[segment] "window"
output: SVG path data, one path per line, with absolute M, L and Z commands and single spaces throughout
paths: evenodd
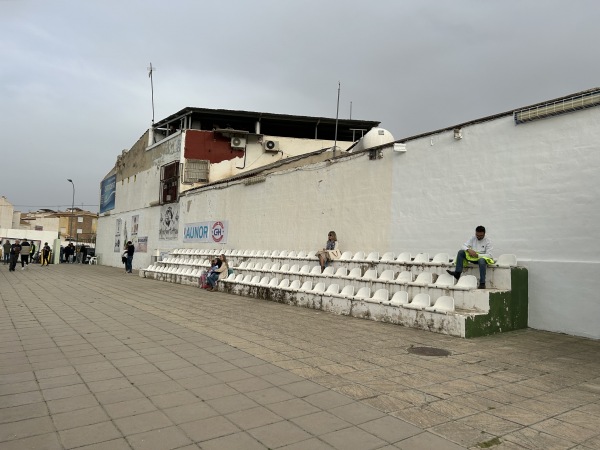
M 83 230 L 79 228 L 78 228 L 76 232 L 78 234 L 82 234 L 83 232 Z
M 83 223 L 84 219 L 82 216 L 81 216 L 77 217 L 78 224 L 79 223 Z
M 161 193 L 160 204 L 176 202 L 178 201 L 179 171 L 179 160 L 161 167 Z

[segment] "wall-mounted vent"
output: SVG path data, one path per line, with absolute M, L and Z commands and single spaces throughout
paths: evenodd
M 233 148 L 242 149 L 246 147 L 246 138 L 241 137 L 237 136 L 233 136 L 231 139 L 231 147 Z
M 264 150 L 268 152 L 278 152 L 279 150 L 279 142 L 277 141 L 271 140 L 268 140 L 264 141 L 263 146 Z
M 185 162 L 183 172 L 184 176 L 183 183 L 209 182 L 210 161 L 206 160 L 192 159 L 186 159 Z
M 595 91 L 587 92 L 567 98 L 535 106 L 514 112 L 514 119 L 516 124 L 519 124 L 575 111 L 600 105 L 600 91 Z

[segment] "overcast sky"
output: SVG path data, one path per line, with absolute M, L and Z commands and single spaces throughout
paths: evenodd
M 233 1 L 169 0 L 0 0 L 0 122 L 2 126 L 0 192 L 21 211 L 49 208 L 63 210 L 71 206 L 72 188 L 67 178 L 75 181 L 75 206 L 98 211 L 100 181 L 111 170 L 120 151 L 130 148 L 152 123 L 151 94 L 147 68 L 150 62 L 157 68 L 154 74 L 155 118 L 157 122 L 187 106 L 232 109 L 300 115 L 335 117 L 338 80 L 341 84 L 340 118 L 348 118 L 352 101 L 352 119 L 377 120 L 398 139 L 521 107 L 599 86 L 600 0 L 438 0 L 396 0 L 367 2 L 363 0 L 275 0 Z

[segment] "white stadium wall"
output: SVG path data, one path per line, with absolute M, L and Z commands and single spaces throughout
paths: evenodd
M 117 182 L 117 209 L 99 219 L 97 248 L 103 264 L 121 266 L 119 253 L 113 251 L 116 218 L 128 221 L 134 214 L 140 214 L 139 235 L 148 237 L 148 251 L 134 257 L 134 268 L 148 267 L 155 252 L 181 247 L 214 248 L 215 244 L 182 244 L 183 224 L 220 220 L 228 222 L 228 238 L 223 248 L 267 250 L 309 250 L 323 247 L 329 229 L 337 232 L 343 250 L 357 251 L 450 253 L 453 257 L 461 244 L 474 233 L 475 225 L 485 225 L 495 248 L 495 255 L 514 253 L 529 272 L 529 325 L 534 328 L 600 339 L 599 263 L 600 245 L 596 232 L 600 209 L 600 107 L 515 126 L 511 115 L 462 127 L 462 139 L 455 139 L 452 130 L 407 140 L 405 154 L 386 147 L 380 159 L 370 160 L 368 152 L 348 155 L 333 162 L 325 162 L 267 175 L 265 181 L 244 185 L 244 180 L 202 188 L 182 195 L 179 204 L 179 239 L 175 241 L 158 240 L 160 206 L 142 209 L 128 208 L 126 203 L 137 197 L 158 199 L 158 176 L 151 170 L 138 174 L 133 185 Z M 124 192 L 134 187 L 147 192 Z

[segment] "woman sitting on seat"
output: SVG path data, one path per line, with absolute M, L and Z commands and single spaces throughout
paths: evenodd
M 207 282 L 209 286 L 207 289 L 209 291 L 213 291 L 215 288 L 218 280 L 226 279 L 228 275 L 228 263 L 224 254 L 221 254 L 217 262 L 220 261 L 221 263 L 219 267 L 211 271 L 211 274 L 207 278 Z
M 318 252 L 317 253 L 319 260 L 321 268 L 321 272 L 323 272 L 328 263 L 333 260 L 339 259 L 341 255 L 335 231 L 330 231 L 328 234 L 328 239 L 326 243 L 326 247 Z

